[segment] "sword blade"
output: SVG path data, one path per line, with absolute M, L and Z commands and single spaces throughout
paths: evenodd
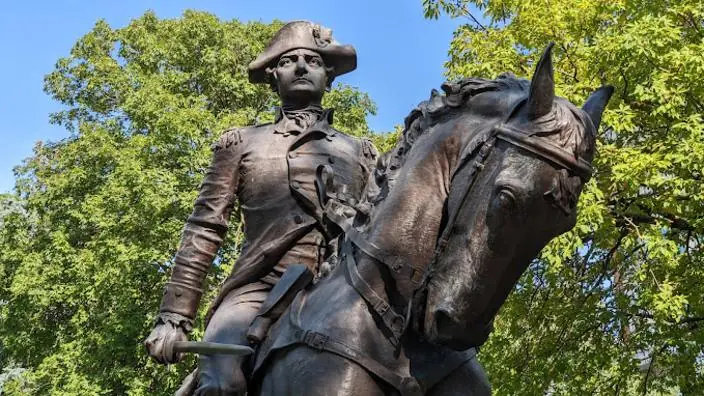
M 174 350 L 179 353 L 194 353 L 202 355 L 217 355 L 221 354 L 234 355 L 248 355 L 254 353 L 253 349 L 247 346 L 232 344 L 228 344 L 208 342 L 182 341 L 174 342 Z

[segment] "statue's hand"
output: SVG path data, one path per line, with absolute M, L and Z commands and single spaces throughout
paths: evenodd
M 178 363 L 183 357 L 183 353 L 176 353 L 173 348 L 175 341 L 188 341 L 188 334 L 192 328 L 192 320 L 189 319 L 179 314 L 162 312 L 160 313 L 154 328 L 151 333 L 144 342 L 148 354 L 158 362 L 162 364 Z

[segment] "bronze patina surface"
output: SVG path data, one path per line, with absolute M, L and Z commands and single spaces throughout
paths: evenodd
M 331 188 L 345 201 L 358 201 L 377 158 L 376 150 L 370 141 L 349 136 L 333 127 L 333 110 L 321 108 L 322 97 L 336 76 L 356 68 L 356 54 L 353 47 L 338 44 L 326 28 L 303 20 L 286 24 L 273 39 L 266 50 L 249 66 L 250 80 L 259 83 L 269 83 L 282 99 L 274 123 L 227 130 L 214 145 L 212 162 L 200 187 L 200 192 L 185 226 L 170 280 L 166 286 L 157 324 L 145 343 L 150 354 L 161 363 L 175 363 L 182 356 L 174 352 L 173 342 L 187 340 L 203 291 L 203 283 L 217 251 L 225 236 L 231 211 L 237 200 L 244 218 L 245 242 L 239 258 L 211 308 L 204 341 L 246 345 L 246 330 L 261 304 L 289 264 L 302 263 L 314 272 L 336 252 L 334 242 L 337 235 L 322 222 L 322 208 L 315 184 L 315 171 L 321 164 L 331 167 L 335 175 L 335 185 Z M 222 389 L 226 394 L 245 391 L 244 375 L 240 369 L 243 357 L 227 355 L 212 356 L 202 355 L 197 377 L 198 394 L 208 394 L 214 389 Z
M 328 29 L 299 20 L 283 27 L 262 55 L 250 65 L 250 81 L 271 84 L 283 101 L 274 123 L 228 130 L 214 146 L 213 160 L 187 223 L 156 326 L 145 343 L 150 354 L 161 363 L 174 363 L 182 357 L 177 350 L 215 351 L 201 354 L 197 371 L 188 377 L 178 395 L 490 395 L 488 379 L 476 358 L 476 348 L 488 339 L 495 316 L 525 269 L 551 239 L 575 227 L 578 197 L 591 176 L 597 129 L 613 88 L 599 88 L 580 109 L 554 93 L 551 45 L 545 51 L 530 82 L 506 73 L 493 80 L 470 78 L 443 85 L 444 94 L 434 93 L 407 116 L 398 144 L 379 159 L 371 142 L 350 137 L 332 128 L 332 111 L 320 108 L 322 96 L 334 77 L 356 68 L 355 49 L 336 43 Z M 244 216 L 246 241 L 237 263 L 210 311 L 203 342 L 256 346 L 253 357 L 215 353 L 228 348 L 212 344 L 183 349 L 198 306 L 206 274 L 227 230 L 227 221 L 237 200 Z M 313 277 L 332 265 L 332 272 L 313 283 Z

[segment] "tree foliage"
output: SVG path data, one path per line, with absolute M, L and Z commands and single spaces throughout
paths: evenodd
M 224 21 L 204 12 L 187 11 L 180 19 L 160 19 L 149 12 L 118 30 L 101 21 L 75 44 L 68 56 L 58 60 L 55 70 L 45 77 L 45 91 L 65 107 L 51 116 L 52 122 L 66 127 L 71 135 L 62 141 L 36 144 L 33 155 L 17 168 L 16 194 L 0 198 L 0 366 L 6 394 L 113 395 L 171 394 L 194 360 L 167 369 L 149 361 L 141 344 L 151 328 L 184 221 L 192 209 L 199 182 L 210 160 L 210 146 L 224 128 L 272 120 L 276 97 L 267 86 L 254 86 L 247 81 L 247 66 L 261 51 L 282 23 Z M 358 135 L 370 133 L 365 118 L 376 109 L 370 98 L 353 87 L 337 85 L 326 98 L 326 104 L 337 108 L 335 124 L 341 130 Z M 229 238 L 217 258 L 203 307 L 232 264 L 241 238 L 238 216 L 234 214 Z M 201 328 L 192 337 L 202 336 Z
M 640 394 L 704 394 L 704 247 L 704 190 L 701 183 L 704 171 L 704 4 L 699 0 L 656 1 L 594 0 L 544 1 L 492 0 L 423 0 L 426 17 L 436 18 L 443 13 L 466 20 L 453 36 L 445 69 L 449 77 L 478 76 L 493 78 L 505 70 L 529 78 L 536 58 L 550 40 L 556 42 L 555 61 L 557 93 L 578 104 L 603 83 L 617 87 L 599 133 L 595 176 L 581 196 L 579 222 L 574 231 L 559 238 L 545 249 L 523 277 L 498 318 L 495 331 L 480 355 L 498 394 Z

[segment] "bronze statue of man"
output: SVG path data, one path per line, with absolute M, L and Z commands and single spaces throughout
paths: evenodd
M 369 141 L 348 136 L 332 127 L 332 110 L 321 108 L 321 99 L 335 77 L 356 69 L 356 52 L 352 46 L 337 44 L 329 29 L 304 21 L 295 21 L 282 27 L 262 54 L 248 66 L 250 82 L 270 84 L 282 100 L 274 123 L 227 130 L 214 146 L 212 162 L 203 182 L 192 213 L 185 226 L 170 280 L 166 286 L 156 326 L 145 343 L 150 355 L 162 363 L 175 363 L 182 357 L 172 351 L 174 341 L 185 341 L 193 325 L 207 272 L 227 230 L 228 218 L 237 199 L 244 217 L 245 241 L 240 255 L 211 309 L 204 337 L 205 341 L 245 345 L 247 329 L 267 295 L 289 264 L 304 264 L 315 273 L 334 251 L 330 246 L 335 234 L 326 227 L 315 181 L 317 167 L 325 164 L 334 170 L 334 188 L 343 200 L 358 201 L 376 161 L 377 151 Z M 196 394 L 244 394 L 247 386 L 240 356 L 200 356 Z

